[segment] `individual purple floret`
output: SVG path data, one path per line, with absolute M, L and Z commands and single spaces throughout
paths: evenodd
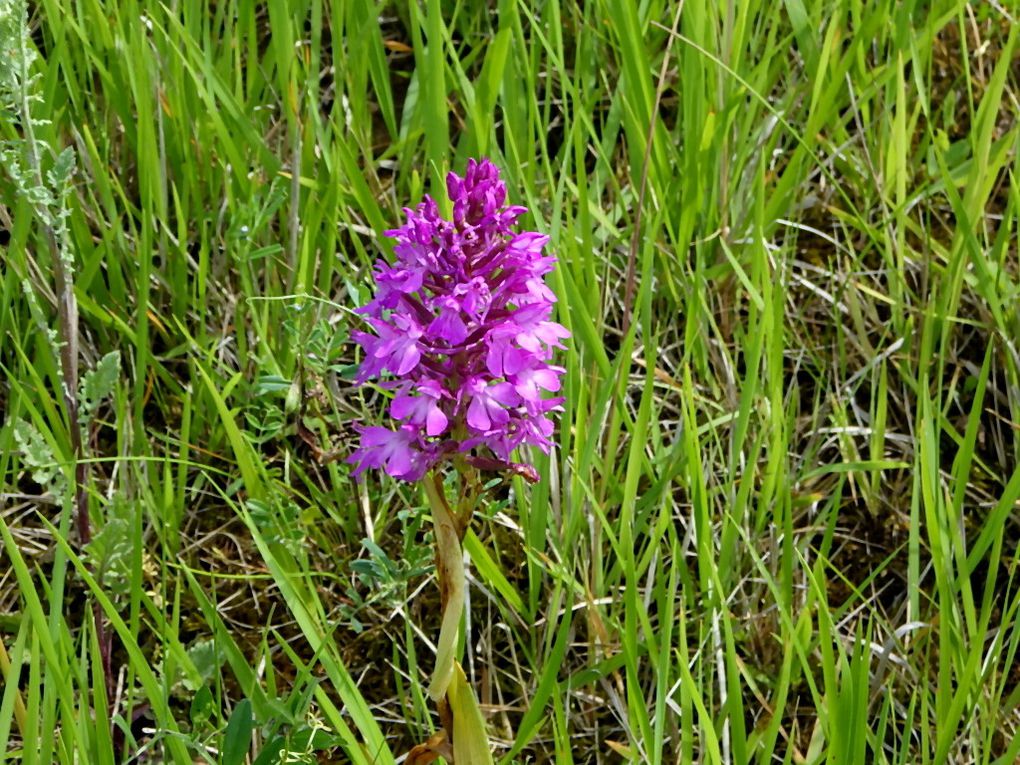
M 395 264 L 377 261 L 375 275 L 378 288 L 373 300 L 358 310 L 372 331 L 352 333 L 365 352 L 356 382 L 389 375 L 383 384 L 396 390 L 390 408 L 395 427 L 359 427 L 362 442 L 349 459 L 356 476 L 368 468 L 381 468 L 396 478 L 413 481 L 456 452 L 472 452 L 468 462 L 531 477 L 536 473 L 510 461 L 513 449 L 530 444 L 548 452 L 554 425 L 548 414 L 561 410 L 562 398 L 546 398 L 546 394 L 558 392 L 563 368 L 551 364 L 553 353 L 571 333 L 551 319 L 555 297 L 542 278 L 551 271 L 556 259 L 542 254 L 549 237 L 535 232 L 514 233 L 515 222 L 527 208 L 506 205 L 507 190 L 493 162 L 469 160 L 464 178 L 450 172 L 446 185 L 453 208 L 453 221 L 443 219 L 434 200 L 428 195 L 415 211 L 405 207 L 407 224 L 385 234 L 396 239 Z

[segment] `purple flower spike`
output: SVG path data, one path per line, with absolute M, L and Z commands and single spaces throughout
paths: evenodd
M 454 220 L 444 220 L 435 201 L 428 196 L 416 209 L 406 209 L 407 224 L 385 234 L 396 239 L 394 264 L 379 261 L 374 268 L 378 291 L 370 303 L 357 309 L 372 331 L 351 334 L 365 351 L 357 383 L 389 374 L 398 379 L 384 384 L 396 390 L 389 412 L 398 423 L 396 431 L 383 427 L 360 427 L 361 444 L 349 458 L 355 477 L 368 468 L 378 468 L 401 480 L 415 481 L 454 452 L 465 452 L 471 464 L 537 478 L 531 466 L 510 461 L 515 448 L 532 445 L 549 452 L 554 422 L 546 415 L 561 410 L 562 398 L 545 398 L 545 394 L 559 392 L 564 369 L 551 363 L 554 352 L 571 333 L 550 319 L 556 297 L 544 282 L 556 259 L 542 253 L 549 237 L 539 233 L 512 230 L 526 208 L 507 205 L 507 189 L 491 160 L 469 160 L 464 177 L 449 173 L 447 184 Z

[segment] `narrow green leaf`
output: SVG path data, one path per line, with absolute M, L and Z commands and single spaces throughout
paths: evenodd
M 251 739 L 254 728 L 254 719 L 252 713 L 252 703 L 247 699 L 242 699 L 235 707 L 230 716 L 224 734 L 224 741 L 222 755 L 222 765 L 242 765 L 251 745 Z
M 454 722 L 453 745 L 454 762 L 459 763 L 470 763 L 474 765 L 492 765 L 493 761 L 486 730 L 486 725 L 473 691 L 460 665 L 456 663 L 449 687 L 449 696 L 450 710 Z

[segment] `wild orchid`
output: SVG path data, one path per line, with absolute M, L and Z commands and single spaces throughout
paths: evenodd
M 444 732 L 413 751 L 408 761 L 431 761 L 437 754 L 460 764 L 492 762 L 480 709 L 455 656 L 465 599 L 465 576 L 461 544 L 479 495 L 478 471 L 499 471 L 539 480 L 532 465 L 512 461 L 516 449 L 530 445 L 549 452 L 554 425 L 551 414 L 562 409 L 558 393 L 564 368 L 552 364 L 553 353 L 571 333 L 551 318 L 556 297 L 543 280 L 556 262 L 542 251 L 550 238 L 537 232 L 515 232 L 516 222 L 527 208 L 507 204 L 507 188 L 493 162 L 469 160 L 464 177 L 450 173 L 446 179 L 453 220 L 444 219 L 435 200 L 428 196 L 416 209 L 406 209 L 406 225 L 385 233 L 396 239 L 394 264 L 379 260 L 374 273 L 378 291 L 368 304 L 358 309 L 370 330 L 353 334 L 365 353 L 356 382 L 379 378 L 380 385 L 393 391 L 388 410 L 394 425 L 358 427 L 362 441 L 349 459 L 355 476 L 375 467 L 400 480 L 422 482 L 430 502 L 436 533 L 437 567 L 443 615 L 429 695 L 438 705 Z M 446 499 L 442 468 L 451 464 L 459 475 L 460 498 L 454 507 Z
M 526 208 L 506 205 L 507 190 L 495 165 L 487 159 L 469 161 L 464 178 L 450 172 L 446 182 L 453 207 L 453 221 L 442 219 L 436 201 L 427 196 L 416 210 L 406 209 L 407 224 L 386 234 L 396 239 L 395 264 L 376 263 L 377 295 L 360 310 L 372 331 L 353 334 L 366 353 L 356 381 L 391 375 L 385 385 L 395 389 L 389 409 L 397 427 L 363 427 L 361 444 L 348 461 L 357 464 L 353 475 L 377 467 L 396 478 L 414 482 L 456 453 L 470 455 L 469 460 L 488 467 L 516 468 L 510 456 L 517 447 L 531 445 L 548 452 L 554 425 L 548 414 L 561 408 L 562 398 L 547 398 L 544 393 L 559 391 L 563 368 L 551 364 L 553 352 L 570 333 L 550 318 L 556 298 L 542 278 L 554 267 L 555 259 L 542 253 L 549 237 L 535 232 L 514 233 L 513 226 Z

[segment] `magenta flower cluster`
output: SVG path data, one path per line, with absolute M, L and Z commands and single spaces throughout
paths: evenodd
M 553 348 L 560 348 L 570 332 L 550 318 L 556 298 L 542 278 L 553 269 L 555 259 L 542 253 L 549 237 L 533 232 L 514 233 L 516 220 L 527 208 L 506 205 L 507 191 L 496 166 L 487 159 L 469 161 L 464 178 L 450 172 L 446 181 L 453 212 L 451 221 L 443 218 L 435 201 L 428 195 L 416 210 L 406 209 L 407 224 L 386 234 L 396 239 L 395 264 L 376 263 L 377 292 L 373 300 L 359 310 L 372 331 L 352 334 L 365 352 L 356 382 L 389 375 L 382 384 L 395 390 L 389 409 L 397 427 L 360 426 L 361 443 L 348 461 L 357 465 L 352 475 L 378 467 L 396 478 L 413 481 L 454 453 L 468 453 L 468 458 L 485 467 L 522 468 L 510 462 L 512 450 L 526 444 L 548 451 L 554 426 L 548 413 L 561 409 L 562 399 L 546 396 L 559 390 L 562 368 L 551 364 Z

